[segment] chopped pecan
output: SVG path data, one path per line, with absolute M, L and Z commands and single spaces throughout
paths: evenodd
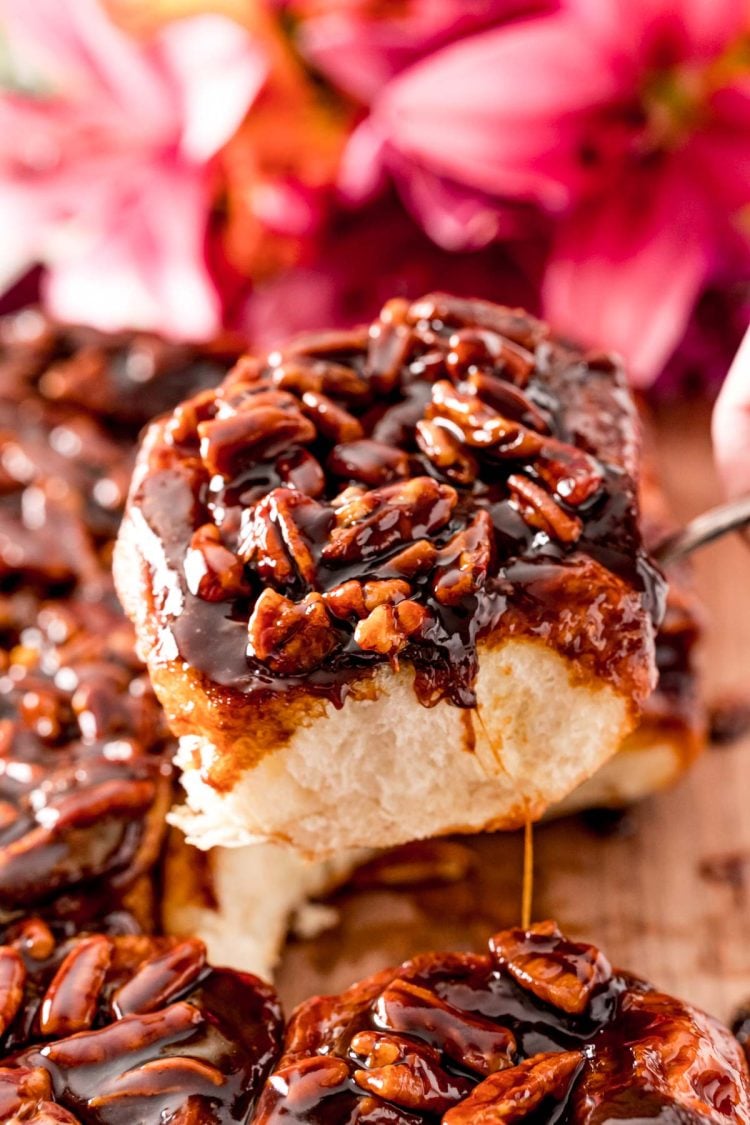
M 338 637 L 332 625 L 322 596 L 311 592 L 300 602 L 296 603 L 267 587 L 258 598 L 248 623 L 247 655 L 264 663 L 277 674 L 290 675 L 309 671 L 318 666 L 337 645 Z
M 475 326 L 495 332 L 531 351 L 548 336 L 549 332 L 547 325 L 520 309 L 512 309 L 483 300 L 459 298 L 442 292 L 435 292 L 412 303 L 408 310 L 407 319 L 409 323 L 415 324 L 421 321 L 438 321 L 442 324 L 458 327 Z
M 546 1003 L 572 1014 L 581 1014 L 587 1010 L 594 991 L 611 979 L 611 966 L 602 953 L 595 947 L 585 943 L 576 943 L 565 939 L 556 925 L 549 921 L 535 924 L 528 930 L 512 929 L 495 935 L 490 942 L 490 948 L 498 966 L 510 974 L 517 983 Z
M 457 605 L 463 598 L 472 595 L 483 586 L 492 560 L 494 544 L 494 529 L 491 516 L 486 510 L 479 510 L 467 527 L 453 536 L 439 552 L 433 585 L 434 596 L 442 605 Z
M 492 1074 L 479 1084 L 465 1100 L 447 1112 L 443 1119 L 444 1125 L 508 1125 L 527 1119 L 535 1120 L 535 1114 L 546 1102 L 551 1110 L 563 1102 L 578 1070 L 584 1063 L 584 1054 L 579 1049 L 557 1053 L 538 1054 L 511 1068 Z
M 213 524 L 204 524 L 193 533 L 183 564 L 186 582 L 191 593 L 206 601 L 218 601 L 227 600 L 249 591 L 242 561 L 231 551 L 222 544 L 220 530 Z
M 443 474 L 460 485 L 470 485 L 478 476 L 478 466 L 475 458 L 464 449 L 461 443 L 452 432 L 434 422 L 423 419 L 417 423 L 415 436 L 418 447 Z
M 364 618 L 380 605 L 395 605 L 409 597 L 412 591 L 408 583 L 400 579 L 374 580 L 363 583 L 353 579 L 334 588 L 323 595 L 326 605 L 335 616 L 343 619 L 357 617 Z
M 399 576 L 410 579 L 430 571 L 436 562 L 439 552 L 429 540 L 423 539 L 413 543 L 403 549 L 378 568 L 378 573 L 384 577 Z
M 354 638 L 359 647 L 368 651 L 372 651 L 394 658 L 422 629 L 429 615 L 429 611 L 417 602 L 406 600 L 394 605 L 386 603 L 377 605 L 364 620 L 360 621 L 355 629 Z
M 351 1052 L 364 1060 L 365 1069 L 354 1070 L 353 1079 L 361 1089 L 404 1108 L 440 1115 L 467 1095 L 473 1086 L 471 1080 L 448 1074 L 440 1064 L 440 1052 L 434 1048 L 409 1038 L 377 1031 L 362 1031 L 353 1037 L 350 1047 Z
M 561 500 L 574 507 L 578 507 L 593 497 L 600 489 L 604 480 L 604 475 L 600 466 L 592 456 L 572 445 L 548 437 L 534 461 L 534 468 L 539 477 L 550 487 Z
M 422 538 L 445 526 L 457 501 L 457 493 L 449 486 L 440 484 L 428 477 L 416 477 L 407 481 L 387 486 L 356 497 L 338 509 L 337 524 L 322 552 L 322 556 L 327 562 L 339 564 L 372 558 L 391 549 L 399 544 Z
M 287 410 L 274 406 L 256 406 L 229 416 L 199 423 L 201 457 L 209 471 L 227 478 L 233 477 L 245 466 L 259 460 L 270 460 L 293 444 L 305 444 L 314 440 L 316 433 L 313 423 L 298 410 Z
M 215 390 L 204 390 L 176 407 L 165 429 L 169 440 L 177 444 L 185 444 L 198 440 L 198 423 L 210 420 L 215 414 Z
M 450 350 L 446 357 L 446 366 L 450 374 L 457 379 L 465 378 L 469 374 L 482 370 L 503 370 L 523 387 L 527 382 L 535 364 L 534 355 L 523 347 L 494 331 L 482 328 L 464 328 L 453 334 L 448 341 Z
M 216 394 L 217 410 L 214 418 L 221 420 L 234 417 L 239 413 L 253 412 L 264 408 L 275 409 L 293 414 L 299 412 L 299 402 L 293 394 L 268 386 L 261 382 L 251 384 L 235 382 L 230 385 L 220 387 Z
M 16 949 L 8 946 L 0 947 L 0 1035 L 4 1035 L 15 1017 L 22 1000 L 26 974 L 24 963 Z
M 520 424 L 504 417 L 473 393 L 458 390 L 449 381 L 441 380 L 433 385 L 431 402 L 426 411 L 427 419 L 452 428 L 462 440 L 474 448 L 491 451 L 495 456 L 522 458 L 534 456 L 542 448 L 542 437 Z
M 376 1020 L 379 1027 L 418 1036 L 441 1050 L 450 1058 L 472 1072 L 485 1075 L 512 1065 L 516 1047 L 514 1036 L 510 1030 L 473 1013 L 464 1011 L 441 999 L 432 992 L 408 980 L 396 978 L 382 993 L 375 1005 Z
M 565 512 L 545 490 L 523 474 L 512 474 L 507 481 L 512 503 L 528 525 L 544 532 L 551 538 L 566 544 L 575 543 L 580 537 L 584 526 L 580 519 Z
M 351 402 L 358 402 L 368 399 L 371 393 L 367 380 L 352 368 L 328 359 L 318 359 L 300 354 L 296 356 L 286 353 L 277 366 L 272 366 L 272 379 L 275 386 L 294 393 L 300 397 L 309 392 L 325 395 Z
M 312 541 L 324 533 L 330 518 L 328 511 L 311 498 L 291 488 L 278 488 L 271 491 L 251 509 L 245 509 L 242 514 L 238 544 L 238 552 L 241 558 L 255 569 L 263 581 L 272 583 L 279 588 L 288 586 L 297 574 L 308 587 L 316 584 L 317 569 L 312 550 Z
M 360 482 L 368 487 L 381 486 L 409 475 L 409 459 L 407 454 L 401 450 L 377 441 L 362 439 L 335 446 L 327 460 L 327 467 L 332 474 L 340 479 Z
M 408 302 L 398 297 L 387 302 L 381 311 L 379 319 L 370 327 L 367 356 L 367 373 L 374 389 L 379 394 L 388 394 L 394 389 L 398 382 L 401 369 L 405 363 L 411 346 L 411 332 L 406 320 L 408 309 Z
M 277 458 L 275 465 L 276 470 L 284 484 L 289 488 L 315 498 L 319 497 L 325 490 L 326 479 L 322 467 L 315 457 L 305 449 L 299 448 L 288 453 L 284 453 Z
M 336 617 L 343 620 L 356 618 L 361 619 L 367 616 L 368 611 L 364 599 L 364 593 L 362 583 L 355 579 L 351 579 L 337 586 L 323 594 L 324 601 L 330 612 Z
M 478 397 L 486 402 L 504 416 L 522 424 L 542 434 L 548 434 L 550 430 L 549 421 L 540 408 L 535 405 L 529 397 L 513 383 L 484 371 L 469 373 L 466 381 Z
M 12 1066 L 0 1068 L 0 1119 L 9 1125 L 80 1125 L 79 1119 L 63 1107 L 52 1102 L 53 1094 L 51 1078 L 47 1071 L 41 1067 Z
M 363 429 L 358 419 L 325 395 L 310 391 L 303 393 L 302 402 L 303 411 L 314 423 L 319 433 L 330 441 L 341 443 L 355 441 L 363 437 Z

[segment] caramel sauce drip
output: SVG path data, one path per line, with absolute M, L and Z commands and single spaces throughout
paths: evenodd
M 522 886 L 521 923 L 523 929 L 528 930 L 530 926 L 533 912 L 534 866 L 534 848 L 533 831 L 534 827 L 531 818 L 527 816 L 524 827 L 523 871 Z

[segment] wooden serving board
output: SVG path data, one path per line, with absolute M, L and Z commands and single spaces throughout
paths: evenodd
M 710 748 L 674 790 L 646 800 L 606 833 L 577 817 L 536 828 L 534 917 L 555 917 L 567 931 L 600 944 L 614 962 L 646 977 L 658 985 L 727 1019 L 750 995 L 750 736 L 722 748 Z M 454 860 L 466 875 L 453 881 L 396 888 L 377 886 L 350 888 L 329 900 L 338 911 L 338 923 L 313 939 L 290 941 L 278 976 L 282 997 L 289 1006 L 312 993 L 338 990 L 363 975 L 429 948 L 480 949 L 493 929 L 519 922 L 523 841 L 515 834 L 476 837 L 459 846 Z M 704 550 L 695 557 L 696 588 L 706 607 L 706 636 L 701 653 L 708 701 L 733 693 L 750 701 L 750 547 L 734 537 Z M 666 490 L 678 519 L 684 520 L 717 502 L 719 495 L 711 462 L 708 406 L 687 404 L 661 411 L 657 419 L 658 452 Z

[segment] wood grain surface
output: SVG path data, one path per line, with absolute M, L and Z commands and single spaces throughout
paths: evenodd
M 710 748 L 677 787 L 642 803 L 619 822 L 595 825 L 581 817 L 539 827 L 535 834 L 534 917 L 556 917 L 565 929 L 600 944 L 614 961 L 726 1019 L 750 993 L 750 737 L 745 737 L 723 748 Z M 466 873 L 453 881 L 398 888 L 354 886 L 331 898 L 339 922 L 315 938 L 289 942 L 278 979 L 283 998 L 288 1005 L 314 992 L 338 990 L 362 975 L 428 948 L 478 948 L 494 928 L 518 922 L 521 897 L 522 841 L 517 834 L 476 837 L 457 846 L 454 860 Z M 708 702 L 730 695 L 750 701 L 750 548 L 736 536 L 702 551 L 695 559 L 696 585 L 706 609 L 706 635 L 701 654 Z M 677 518 L 686 519 L 718 501 L 708 438 L 709 411 L 705 405 L 686 404 L 661 411 L 657 419 L 658 454 L 667 493 Z

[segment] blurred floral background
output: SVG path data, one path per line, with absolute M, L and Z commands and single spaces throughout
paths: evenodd
M 372 315 L 385 297 L 442 288 L 539 309 L 564 333 L 623 352 L 637 384 L 672 390 L 720 380 L 750 318 L 750 11 L 746 0 L 189 0 L 0 0 L 0 308 L 38 298 L 55 316 L 107 329 L 148 328 L 175 338 L 204 339 L 228 327 L 263 345 L 294 331 L 353 322 Z

